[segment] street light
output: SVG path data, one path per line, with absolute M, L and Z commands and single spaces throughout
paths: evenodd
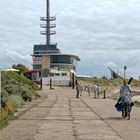
M 124 79 L 126 79 L 126 74 L 127 66 L 124 66 Z

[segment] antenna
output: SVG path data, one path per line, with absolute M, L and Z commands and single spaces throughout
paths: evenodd
M 41 36 L 42 35 L 45 35 L 46 37 L 46 47 L 50 45 L 51 43 L 51 35 L 55 35 L 56 33 L 56 31 L 52 30 L 51 29 L 51 28 L 55 28 L 56 26 L 56 24 L 51 24 L 51 22 L 56 20 L 56 17 L 50 17 L 50 1 L 48 0 L 46 0 L 46 17 L 40 17 L 40 21 L 45 22 L 46 22 L 46 24 L 42 24 L 41 22 L 40 27 L 46 30 L 44 31 L 40 31 Z

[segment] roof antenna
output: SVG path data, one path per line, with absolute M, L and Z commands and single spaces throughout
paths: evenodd
M 45 31 L 41 31 L 40 33 L 41 35 L 45 35 L 46 37 L 46 47 L 50 45 L 51 45 L 51 35 L 55 35 L 56 33 L 56 31 L 52 30 L 51 29 L 51 28 L 55 28 L 56 26 L 56 24 L 51 24 L 51 22 L 56 20 L 56 17 L 50 17 L 50 1 L 48 0 L 46 0 L 46 17 L 40 17 L 40 20 L 44 22 L 46 22 L 46 24 L 40 24 L 40 27 L 45 29 Z

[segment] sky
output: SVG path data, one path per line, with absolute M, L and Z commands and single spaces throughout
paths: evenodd
M 81 62 L 77 63 L 77 73 L 79 74 L 97 76 L 109 76 L 110 72 L 107 67 L 109 66 L 116 70 L 123 72 L 123 67 L 127 65 L 127 70 L 126 72 L 127 76 L 131 76 L 137 78 L 140 74 L 140 29 L 140 0 L 50 0 L 51 6 L 51 15 L 57 18 L 56 22 L 57 26 L 55 30 L 56 30 L 57 34 L 52 38 L 52 42 L 58 42 L 58 47 L 63 53 L 79 55 Z M 45 38 L 40 35 L 40 17 L 45 15 L 45 0 L 0 0 L 0 46 L 1 50 L 0 61 L 0 66 L 2 69 L 9 68 L 13 63 L 16 64 L 21 63 L 26 65 L 32 67 L 32 59 L 30 55 L 33 53 L 33 45 L 36 44 L 45 43 Z

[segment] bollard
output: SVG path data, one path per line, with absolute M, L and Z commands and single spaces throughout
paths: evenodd
M 40 80 L 40 89 L 42 89 L 42 77 Z
M 50 77 L 50 89 L 52 89 L 52 79 Z
M 72 89 L 76 88 L 75 87 L 75 78 L 73 72 L 72 74 Z M 76 81 L 77 81 L 77 80 L 76 79 Z
M 104 95 L 103 99 L 106 99 L 106 90 L 104 90 Z
M 107 88 L 102 92 L 104 92 L 104 96 L 103 99 L 106 99 L 106 90 L 109 88 Z

